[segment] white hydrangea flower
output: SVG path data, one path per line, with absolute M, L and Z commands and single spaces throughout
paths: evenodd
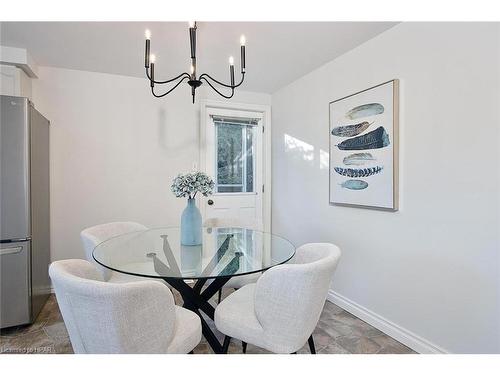
M 191 172 L 193 173 L 181 174 L 174 178 L 171 186 L 171 190 L 176 197 L 187 197 L 190 199 L 194 198 L 199 191 L 202 195 L 207 196 L 213 194 L 213 191 L 215 184 L 211 177 L 206 174 L 202 172 Z

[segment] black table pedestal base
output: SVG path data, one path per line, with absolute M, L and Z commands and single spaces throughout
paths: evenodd
M 214 279 L 210 285 L 202 292 L 202 288 L 208 279 L 200 279 L 195 283 L 194 287 L 190 287 L 183 279 L 167 278 L 163 278 L 166 282 L 179 292 L 184 302 L 183 307 L 184 307 L 196 313 L 201 318 L 202 331 L 203 335 L 214 352 L 214 353 L 219 354 L 224 353 L 223 345 L 221 344 L 205 320 L 201 312 L 205 313 L 209 318 L 213 320 L 215 311 L 214 307 L 209 302 L 210 298 L 220 291 L 230 278 L 231 277 L 219 277 Z

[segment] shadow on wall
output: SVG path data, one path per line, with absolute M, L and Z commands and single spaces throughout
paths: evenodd
M 167 140 L 166 137 L 166 113 L 165 109 L 161 108 L 158 113 L 158 135 L 159 145 L 161 149 L 168 150 Z
M 162 150 L 164 150 L 172 156 L 178 155 L 183 152 L 192 147 L 194 141 L 197 144 L 199 137 L 199 131 L 198 120 L 195 125 L 195 131 L 193 135 L 186 136 L 186 134 L 182 134 L 179 132 L 189 132 L 191 124 L 187 123 L 175 123 L 172 121 L 168 121 L 168 114 L 166 108 L 160 108 L 157 113 L 158 135 L 158 144 Z

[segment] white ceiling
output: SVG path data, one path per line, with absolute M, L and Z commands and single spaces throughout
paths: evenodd
M 272 93 L 318 67 L 363 43 L 396 24 L 390 22 L 199 22 L 197 47 L 198 73 L 207 72 L 219 80 L 229 81 L 228 56 L 235 55 L 236 71 L 239 72 L 239 35 L 245 34 L 247 41 L 247 76 L 242 90 Z M 157 56 L 156 79 L 166 79 L 190 69 L 188 28 L 187 23 L 175 22 L 2 22 L 0 45 L 27 49 L 38 65 L 116 74 L 139 77 L 144 77 L 144 32 L 147 27 L 152 32 L 151 49 Z

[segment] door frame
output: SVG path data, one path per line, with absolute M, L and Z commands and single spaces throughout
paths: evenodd
M 272 179 L 271 168 L 272 164 L 271 159 L 271 106 L 267 105 L 240 103 L 205 99 L 200 101 L 200 108 L 199 151 L 199 160 L 200 170 L 206 172 L 207 168 L 206 157 L 206 138 L 207 120 L 211 114 L 216 114 L 217 110 L 236 110 L 248 112 L 255 112 L 261 114 L 263 119 L 262 122 L 263 129 L 262 146 L 263 158 L 262 169 L 262 183 L 264 187 L 264 192 L 262 192 L 262 209 L 263 231 L 271 233 L 271 215 Z M 204 220 L 206 216 L 205 213 L 206 209 L 205 200 L 209 198 L 201 197 L 201 212 Z

